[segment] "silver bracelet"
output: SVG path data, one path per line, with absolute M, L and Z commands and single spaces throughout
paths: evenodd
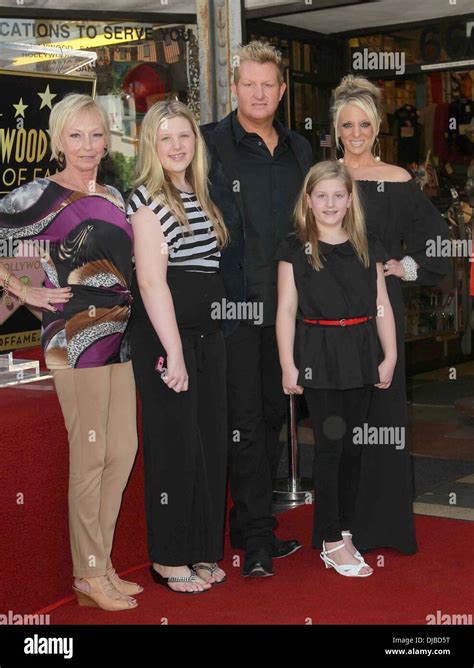
M 404 268 L 405 275 L 402 278 L 402 280 L 407 281 L 415 281 L 417 278 L 417 271 L 418 267 L 414 259 L 410 256 L 404 256 L 400 261 Z

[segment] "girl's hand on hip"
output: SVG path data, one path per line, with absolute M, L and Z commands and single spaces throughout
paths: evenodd
M 283 390 L 286 395 L 303 394 L 304 390 L 302 386 L 298 385 L 297 382 L 299 372 L 294 363 L 292 366 L 283 369 L 283 375 L 282 380 Z
M 188 376 L 183 356 L 182 353 L 177 355 L 169 355 L 167 358 L 167 372 L 162 378 L 163 382 L 167 385 L 168 388 L 173 390 L 177 393 L 188 390 Z
M 380 382 L 374 385 L 376 388 L 383 389 L 388 389 L 391 384 L 395 367 L 395 363 L 390 360 L 385 359 L 378 367 Z

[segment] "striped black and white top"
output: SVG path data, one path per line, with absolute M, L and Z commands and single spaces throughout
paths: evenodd
M 207 215 L 202 209 L 195 194 L 179 191 L 192 233 L 181 225 L 166 205 L 152 199 L 145 186 L 141 185 L 132 193 L 126 214 L 131 215 L 143 206 L 149 207 L 159 220 L 168 248 L 168 266 L 182 267 L 189 271 L 210 272 L 215 272 L 219 270 L 220 256 L 217 239 L 213 226 Z

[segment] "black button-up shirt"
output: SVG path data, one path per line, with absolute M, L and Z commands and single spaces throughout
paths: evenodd
M 296 157 L 290 145 L 287 128 L 276 118 L 273 124 L 279 135 L 278 143 L 272 155 L 261 137 L 255 133 L 247 133 L 239 122 L 235 111 L 232 117 L 232 131 L 236 146 L 237 168 L 240 183 L 234 187 L 240 187 L 244 207 L 246 236 L 245 255 L 247 286 L 247 302 L 257 302 L 260 310 L 254 312 L 260 313 L 263 305 L 263 320 L 254 324 L 271 325 L 275 324 L 277 300 L 277 264 L 275 257 L 280 243 L 293 228 L 292 218 L 294 207 L 304 179 Z

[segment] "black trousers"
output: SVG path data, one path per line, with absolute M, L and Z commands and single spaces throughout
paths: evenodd
M 313 472 L 313 479 L 315 494 L 315 503 L 312 546 L 320 549 L 323 540 L 333 542 L 341 540 L 341 531 L 352 529 L 360 473 L 361 445 L 354 443 L 354 427 L 362 427 L 367 418 L 372 391 L 371 385 L 360 388 L 345 390 L 319 389 L 305 388 L 304 393 L 312 423 L 315 441 Z
M 166 353 L 137 295 L 135 312 L 132 316 L 130 337 L 134 375 L 141 399 L 142 413 L 146 508 L 149 558 L 153 562 L 169 566 L 218 561 L 223 557 L 227 463 L 226 374 L 224 338 L 216 322 L 210 319 L 210 302 L 221 299 L 222 289 L 220 277 L 213 274 L 182 272 L 168 277 L 179 325 L 186 316 L 192 328 L 180 328 L 184 359 L 189 379 L 189 390 L 177 393 L 167 387 L 154 368 L 157 358 Z
M 262 327 L 240 324 L 236 331 L 226 339 L 227 363 L 227 387 L 229 442 L 229 464 L 230 488 L 234 505 L 230 513 L 230 537 L 233 545 L 242 546 L 249 550 L 261 547 L 270 549 L 274 522 L 272 515 L 272 501 L 273 483 L 281 453 L 279 438 L 281 429 L 285 419 L 287 402 L 281 386 L 281 373 L 274 325 Z

